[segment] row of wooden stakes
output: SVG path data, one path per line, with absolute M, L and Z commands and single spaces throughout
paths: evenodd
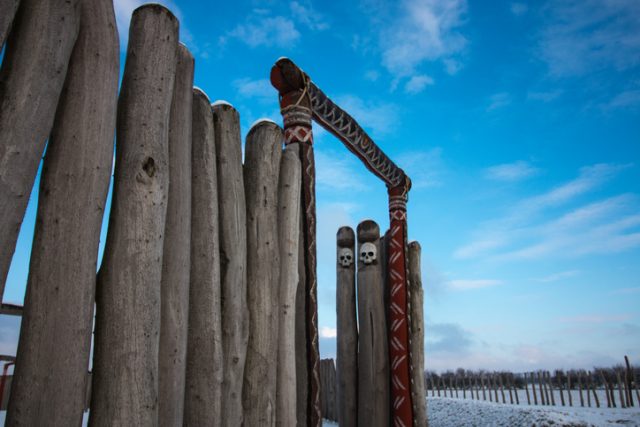
M 20 4 L 5 51 L 0 78 L 0 234 L 0 281 L 3 285 L 24 212 L 47 141 L 40 184 L 35 232 L 15 370 L 8 404 L 7 425 L 80 426 L 90 388 L 90 425 L 239 426 L 305 425 L 307 366 L 295 339 L 296 324 L 305 322 L 305 310 L 296 302 L 306 294 L 298 273 L 300 266 L 301 169 L 297 143 L 283 149 L 283 130 L 271 121 L 260 121 L 249 130 L 243 156 L 238 112 L 226 102 L 211 103 L 203 91 L 193 87 L 195 59 L 179 39 L 179 20 L 160 4 L 143 5 L 132 13 L 122 85 L 118 94 L 120 49 L 112 0 L 25 0 L 0 3 L 1 24 L 15 16 L 4 8 Z M 112 170 L 114 186 L 104 255 L 97 278 L 98 248 Z M 90 361 L 95 312 L 94 357 Z

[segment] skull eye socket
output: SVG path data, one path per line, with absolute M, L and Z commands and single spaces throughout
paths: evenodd
M 373 257 L 374 253 L 373 255 L 373 252 L 369 252 L 366 254 L 370 257 Z
M 349 260 L 351 260 L 351 255 L 346 255 L 346 259 Z

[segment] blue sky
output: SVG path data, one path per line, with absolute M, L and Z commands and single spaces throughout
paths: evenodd
M 329 96 L 350 112 L 414 181 L 409 204 L 409 235 L 422 244 L 425 299 L 427 368 L 439 370 L 451 368 L 521 369 L 575 367 L 620 363 L 624 354 L 640 364 L 640 4 L 635 0 L 596 1 L 488 2 L 456 0 L 357 0 L 326 2 L 301 0 L 296 2 L 260 1 L 211 2 L 195 1 L 164 2 L 181 21 L 181 38 L 196 57 L 195 83 L 213 99 L 229 100 L 241 113 L 243 136 L 256 119 L 264 117 L 280 121 L 276 94 L 268 82 L 270 67 L 280 55 L 293 58 Z M 372 218 L 384 229 L 388 227 L 386 190 L 336 139 L 316 127 L 321 351 L 326 358 L 335 355 L 335 233 L 340 225 L 356 226 L 361 219 Z M 30 204 L 4 300 L 22 302 L 35 209 Z M 124 55 L 130 12 L 142 2 L 132 0 L 114 1 Z M 16 326 L 5 319 L 0 327 L 2 346 L 8 350 L 17 337 Z

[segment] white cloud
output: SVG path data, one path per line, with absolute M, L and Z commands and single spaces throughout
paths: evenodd
M 604 104 L 604 109 L 631 108 L 640 107 L 640 90 L 628 90 L 620 93 L 616 95 L 605 105 Z
M 263 101 L 271 102 L 277 99 L 278 93 L 273 87 L 268 79 L 260 79 L 240 78 L 242 79 L 237 79 L 232 82 L 232 86 L 237 90 L 239 96 L 246 98 L 254 98 Z
M 368 70 L 365 74 L 364 76 L 366 80 L 373 82 L 377 81 L 379 79 L 380 75 L 380 74 L 378 71 L 374 70 Z
M 412 94 L 416 94 L 421 92 L 428 86 L 434 84 L 434 80 L 430 76 L 424 75 L 414 75 L 409 79 L 405 85 L 404 89 L 406 93 Z
M 399 125 L 399 108 L 394 104 L 383 102 L 365 101 L 358 97 L 353 95 L 344 95 L 335 98 L 335 102 L 352 116 L 367 132 L 371 132 L 370 136 L 374 139 L 379 136 L 387 135 L 394 131 Z
M 547 23 L 541 35 L 540 48 L 541 57 L 547 63 L 551 74 L 560 77 L 586 74 L 595 71 L 605 69 L 625 70 L 640 65 L 640 10 L 637 0 L 616 0 L 612 1 L 590 0 L 552 0 L 544 10 L 547 12 Z
M 585 314 L 587 315 L 582 315 L 563 317 L 559 318 L 559 321 L 565 323 L 578 323 L 597 324 L 628 321 L 634 317 L 629 314 L 618 314 L 614 315 L 606 314 Z
M 304 3 L 297 1 L 293 1 L 290 5 L 292 16 L 296 21 L 304 25 L 310 29 L 318 31 L 329 29 L 329 24 L 325 21 L 323 16 L 314 10 L 310 1 L 305 1 Z
M 461 291 L 478 289 L 496 286 L 504 283 L 500 280 L 490 279 L 460 279 L 458 280 L 451 280 L 448 284 L 451 289 Z
M 337 336 L 337 330 L 338 329 L 325 326 L 324 326 L 320 328 L 319 334 L 321 338 L 336 338 Z
M 228 37 L 235 38 L 254 48 L 262 46 L 269 47 L 273 46 L 283 48 L 290 47 L 296 44 L 300 37 L 300 33 L 296 28 L 294 23 L 291 19 L 280 16 L 268 16 L 265 11 L 254 11 L 244 23 L 238 25 L 228 33 Z
M 598 188 L 629 165 L 600 164 L 581 168 L 577 178 L 541 194 L 523 199 L 516 203 L 501 217 L 484 223 L 474 234 L 473 240 L 454 251 L 454 257 L 461 259 L 472 259 L 485 258 L 497 261 L 532 259 L 548 257 L 579 257 L 594 254 L 607 254 L 620 252 L 640 246 L 640 215 L 636 214 L 640 206 L 640 198 L 634 194 L 624 194 L 594 201 L 576 206 L 574 202 L 580 197 Z
M 511 12 L 515 15 L 517 16 L 521 16 L 527 13 L 528 9 L 528 5 L 525 3 L 513 2 L 515 3 L 511 3 L 510 8 Z
M 447 58 L 463 49 L 466 44 L 466 38 L 458 31 L 464 22 L 467 5 L 466 0 L 403 0 L 398 2 L 399 10 L 392 21 L 385 24 L 387 29 L 380 34 L 380 42 L 383 64 L 389 71 L 400 77 L 413 75 L 419 65 L 426 61 L 432 61 Z
M 502 164 L 490 167 L 485 170 L 486 176 L 490 179 L 501 181 L 506 181 L 510 182 L 517 181 L 530 177 L 538 173 L 538 169 L 532 166 L 528 162 L 522 161 L 518 161 L 513 163 Z
M 462 68 L 462 63 L 458 60 L 450 58 L 448 58 L 443 60 L 444 65 L 445 67 L 445 71 L 450 75 L 454 75 L 458 73 Z
M 357 177 L 362 170 L 362 166 L 358 164 L 355 157 L 350 155 L 347 157 L 322 149 L 316 149 L 314 153 L 316 165 L 316 181 L 319 189 L 338 190 L 344 191 L 349 190 L 366 191 L 367 188 Z
M 512 101 L 510 93 L 503 92 L 501 93 L 497 93 L 489 97 L 489 104 L 486 110 L 490 112 L 507 106 L 511 104 Z
M 554 91 L 538 91 L 540 92 L 534 91 L 528 92 L 527 97 L 528 101 L 529 100 L 544 102 L 549 102 L 559 97 L 563 92 L 559 90 Z
M 570 270 L 568 271 L 564 271 L 552 274 L 541 278 L 535 279 L 535 281 L 546 283 L 555 282 L 564 279 L 577 276 L 581 272 L 577 270 Z
M 395 156 L 394 158 L 397 165 L 403 169 L 412 180 L 412 189 L 436 187 L 442 185 L 442 178 L 445 168 L 442 158 L 442 150 L 439 146 L 430 150 L 406 152 Z

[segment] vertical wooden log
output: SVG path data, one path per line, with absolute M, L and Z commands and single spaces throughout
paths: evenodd
M 522 375 L 524 375 L 524 385 L 526 393 L 527 399 L 527 405 L 531 405 L 530 395 L 528 385 L 527 373 L 526 372 Z
M 621 409 L 626 407 L 625 402 L 625 393 L 623 393 L 622 384 L 620 373 L 619 371 L 616 371 L 616 376 L 618 389 L 619 393 L 620 405 Z
M 336 288 L 337 296 L 336 312 L 337 316 L 337 396 L 339 405 L 338 410 L 338 423 L 342 426 L 357 426 L 357 418 L 358 346 L 358 333 L 356 313 L 355 268 L 355 232 L 349 227 L 341 227 L 337 233 L 337 251 L 336 258 L 337 284 Z
M 65 80 L 69 61 L 79 29 L 79 0 L 60 1 L 48 0 L 22 0 L 15 17 L 7 43 L 0 73 L 0 178 L 0 257 L 0 299 L 3 294 L 6 280 L 20 228 L 47 138 L 51 131 L 58 102 Z M 8 18 L 14 5 L 0 9 L 9 13 L 1 19 Z
M 572 407 L 573 405 L 572 387 L 571 378 L 571 373 L 569 372 L 567 373 L 568 389 L 568 394 L 569 406 Z
M 186 46 L 180 43 L 177 50 L 177 62 L 169 124 L 169 189 L 167 201 L 167 213 L 164 238 L 164 245 L 161 287 L 161 320 L 159 354 L 159 379 L 158 419 L 160 426 L 174 426 L 183 424 L 186 369 L 187 337 L 188 329 L 191 242 L 191 217 L 192 115 L 194 59 Z
M 327 386 L 326 381 L 327 383 L 326 372 L 326 359 L 321 359 L 319 363 L 320 386 L 320 404 L 322 416 L 326 418 L 327 408 L 327 401 L 326 394 Z
M 424 363 L 424 296 L 422 284 L 421 265 L 421 247 L 419 243 L 414 241 L 408 244 L 408 261 L 410 296 L 411 323 L 410 327 L 411 362 L 413 412 L 414 424 L 418 426 L 427 426 L 426 395 L 422 378 L 425 366 Z
M 330 372 L 331 376 L 330 389 L 330 402 L 331 412 L 330 410 L 331 417 L 331 421 L 337 421 L 337 416 L 336 393 L 336 372 L 335 365 L 333 359 L 330 359 Z
M 558 383 L 559 392 L 561 401 L 561 405 L 564 407 L 565 406 L 565 402 L 563 390 L 563 380 L 560 371 L 556 371 L 556 376 Z
M 296 425 L 296 379 L 295 360 L 296 296 L 299 278 L 298 274 L 301 207 L 301 168 L 297 144 L 290 144 L 285 148 L 281 159 L 278 195 L 278 233 L 280 256 L 279 333 L 277 379 L 277 391 L 276 424 L 283 427 Z
M 482 376 L 480 377 L 481 381 L 482 393 L 483 397 L 483 401 L 486 401 L 486 392 L 485 387 L 484 376 Z M 476 394 L 477 400 L 479 400 L 477 382 L 477 376 L 475 376 L 476 380 L 474 382 L 476 390 Z
M 98 276 L 95 348 L 90 424 L 94 426 L 107 425 L 158 425 L 158 356 L 160 325 L 160 288 L 169 179 L 168 148 L 169 119 L 176 65 L 178 21 L 166 8 L 154 3 L 135 9 L 131 22 L 127 59 L 119 98 L 116 159 L 113 199 L 104 259 Z
M 503 381 L 503 376 L 500 372 L 498 375 L 498 381 L 502 399 L 502 403 L 505 404 L 506 404 L 504 388 Z
M 608 384 L 603 371 L 602 370 L 600 371 L 601 381 L 602 381 L 606 396 L 607 402 L 607 407 L 610 408 L 612 407 L 611 397 L 610 397 Z
M 543 389 L 543 382 L 541 379 L 540 371 L 536 372 L 540 396 L 541 405 L 547 405 L 548 403 L 548 399 L 545 399 L 545 397 Z
M 439 397 L 441 397 L 440 392 L 440 383 L 437 378 L 435 382 L 436 385 L 438 398 Z
M 498 403 L 499 403 L 498 389 L 498 382 L 496 378 L 496 373 L 493 373 L 491 376 L 492 386 L 494 390 L 495 396 L 495 402 Z
M 628 356 L 626 355 L 624 356 L 625 362 L 625 374 L 624 378 L 625 380 L 625 386 L 627 393 L 627 407 L 633 407 L 634 405 L 633 395 L 632 388 L 632 380 L 631 369 Z
M 15 15 L 18 9 L 19 4 L 21 0 L 2 0 L 0 3 L 0 50 L 2 50 L 12 24 Z
M 591 392 L 590 392 L 592 387 L 591 385 L 590 372 L 586 372 L 585 375 L 585 385 L 587 401 L 587 406 L 591 408 Z
M 390 413 L 389 366 L 387 336 L 381 269 L 380 263 L 385 261 L 378 258 L 379 252 L 379 227 L 375 222 L 369 220 L 359 223 L 357 228 L 359 261 L 357 275 L 358 297 L 359 341 L 358 368 L 358 425 L 370 427 L 379 426 L 388 426 L 390 422 Z
M 553 385 L 551 379 L 550 372 L 547 371 L 545 374 L 547 388 L 548 388 L 551 400 L 551 405 L 555 407 L 555 400 L 553 390 Z
M 234 427 L 243 424 L 242 392 L 248 337 L 249 316 L 247 306 L 247 264 L 246 205 L 242 165 L 242 155 L 238 112 L 231 106 L 223 103 L 214 103 L 213 108 L 218 184 L 218 201 L 219 215 L 222 312 L 223 374 L 221 417 L 223 426 Z
M 493 398 L 492 394 L 491 383 L 488 377 L 487 379 L 487 389 L 490 403 L 491 402 L 493 402 Z M 485 376 L 482 376 L 483 390 L 484 391 Z
M 461 379 L 462 387 L 463 399 L 466 399 L 466 388 L 467 390 L 466 384 L 465 377 L 464 375 Z
M 218 183 L 215 135 L 212 110 L 208 98 L 205 93 L 195 88 L 192 93 L 192 155 L 191 183 L 192 189 L 191 208 L 191 242 L 188 333 L 188 339 L 184 407 L 184 426 L 217 426 L 221 425 L 222 403 L 223 359 L 222 342 L 220 255 L 219 231 Z
M 509 378 L 510 380 L 510 384 L 514 391 L 516 402 L 517 406 L 518 405 L 520 404 L 519 399 L 518 392 L 518 388 L 516 385 L 513 374 L 511 374 Z
M 580 403 L 581 407 L 584 407 L 583 387 L 582 382 L 581 373 L 579 370 L 578 375 L 578 381 L 579 391 Z
M 109 0 L 87 0 L 81 4 L 81 28 L 69 65 L 43 167 L 34 240 L 31 253 L 30 267 L 17 356 L 17 363 L 12 384 L 6 425 L 58 425 L 80 424 L 85 406 L 85 395 L 93 321 L 97 260 L 100 232 L 111 172 L 116 113 L 119 66 L 119 48 L 113 6 Z
M 244 179 L 246 200 L 247 240 L 247 301 L 249 309 L 249 333 L 243 389 L 243 403 L 246 425 L 274 426 L 276 419 L 276 381 L 277 373 L 280 261 L 280 254 L 278 238 L 278 184 L 283 137 L 282 130 L 275 123 L 264 121 L 255 125 L 248 133 L 245 149 Z
M 593 381 L 592 378 L 591 372 L 590 371 L 588 375 L 589 377 L 589 382 L 591 385 L 595 403 L 597 408 L 600 408 L 600 404 L 598 396 L 596 392 L 595 386 Z
M 506 384 L 508 389 L 510 400 L 510 404 L 514 404 L 514 402 L 511 385 L 509 379 L 508 375 L 504 380 L 504 381 Z
M 308 381 L 307 350 L 307 339 L 306 306 L 306 272 L 305 255 L 306 249 L 304 235 L 305 230 L 304 219 L 305 215 L 303 202 L 301 199 L 300 238 L 298 244 L 298 272 L 299 280 L 296 295 L 296 304 L 295 309 L 296 323 L 295 340 L 296 352 L 295 356 L 296 384 L 296 403 L 297 413 L 296 417 L 298 426 L 307 426 L 308 402 L 308 392 L 309 388 Z
M 538 405 L 537 395 L 536 390 L 535 376 L 533 372 L 530 373 L 530 374 L 532 390 L 534 401 L 534 405 Z

